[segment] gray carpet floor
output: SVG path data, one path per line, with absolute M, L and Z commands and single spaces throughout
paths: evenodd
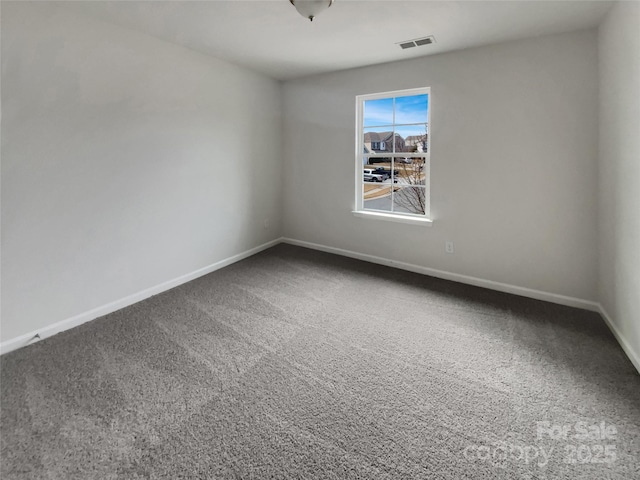
M 1 357 L 1 479 L 221 478 L 388 479 L 535 478 L 539 479 L 640 478 L 640 377 L 597 314 L 464 285 L 282 244 L 255 256 L 130 307 Z

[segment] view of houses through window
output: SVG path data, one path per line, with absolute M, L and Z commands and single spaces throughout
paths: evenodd
M 359 129 L 358 136 L 358 186 L 357 209 L 404 215 L 415 215 L 426 216 L 429 212 L 429 163 L 429 88 L 424 88 L 397 92 L 358 96 Z

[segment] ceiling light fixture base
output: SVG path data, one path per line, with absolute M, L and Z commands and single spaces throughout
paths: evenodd
M 303 17 L 307 18 L 311 21 L 320 13 L 332 5 L 334 0 L 290 0 L 290 2 Z

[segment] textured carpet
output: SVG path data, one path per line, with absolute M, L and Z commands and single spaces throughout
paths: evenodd
M 269 478 L 457 479 L 504 478 L 576 479 L 583 478 L 640 479 L 640 378 L 597 314 L 464 285 L 281 244 L 258 255 L 157 296 L 1 358 L 1 475 L 2 479 Z

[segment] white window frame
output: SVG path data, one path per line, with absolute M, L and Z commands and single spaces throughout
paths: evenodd
M 432 222 L 430 215 L 430 183 L 431 123 L 432 100 L 430 86 L 410 89 L 361 95 L 356 96 L 356 142 L 355 208 L 353 214 L 359 217 L 431 226 Z M 427 126 L 428 131 L 426 152 L 374 152 L 364 153 L 364 101 L 419 95 L 428 95 Z M 406 157 L 421 157 L 425 159 L 424 170 L 426 175 L 425 184 L 425 215 L 367 209 L 364 208 L 364 184 L 362 169 L 366 157 L 368 161 L 376 157 L 392 157 L 391 170 L 395 169 L 395 159 Z M 395 111 L 394 109 L 393 128 L 393 135 L 395 135 Z M 392 189 L 392 209 L 393 207 L 393 187 Z M 391 143 L 395 150 L 395 142 Z

